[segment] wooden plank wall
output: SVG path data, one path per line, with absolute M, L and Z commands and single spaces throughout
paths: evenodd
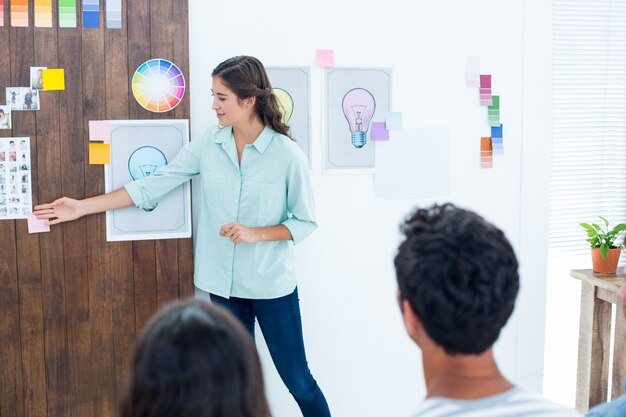
M 90 417 L 115 416 L 136 335 L 151 315 L 164 303 L 193 293 L 193 259 L 191 239 L 106 243 L 105 216 L 99 214 L 54 227 L 50 233 L 28 235 L 26 220 L 0 220 L 0 417 Z M 82 199 L 104 191 L 103 166 L 88 166 L 88 120 L 105 119 L 189 118 L 189 94 L 175 110 L 159 115 L 146 111 L 136 103 L 130 90 L 130 77 L 141 63 L 151 58 L 165 58 L 177 64 L 185 75 L 189 90 L 188 27 L 188 0 L 123 0 L 123 29 L 106 29 L 104 0 L 101 4 L 100 29 L 83 29 L 78 0 L 78 28 L 58 28 L 58 0 L 53 0 L 53 28 L 34 28 L 34 0 L 29 0 L 29 28 L 10 28 L 10 1 L 5 1 L 4 26 L 0 28 L 0 43 L 3 51 L 0 66 L 0 102 L 4 100 L 4 87 L 29 85 L 29 66 L 65 68 L 66 91 L 41 93 L 41 111 L 13 112 L 13 130 L 0 130 L 0 136 L 30 136 L 33 174 L 33 203 L 49 202 L 63 195 Z

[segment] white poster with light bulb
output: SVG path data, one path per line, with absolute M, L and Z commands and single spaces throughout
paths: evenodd
M 290 126 L 290 133 L 292 137 L 304 152 L 310 162 L 310 114 L 310 69 L 307 67 L 266 67 L 273 91 L 277 99 L 280 108 L 283 113 L 283 122 Z
M 110 120 L 109 124 L 110 128 L 111 159 L 109 165 L 105 165 L 105 191 L 109 192 L 120 188 L 129 182 L 152 175 L 156 169 L 165 165 L 174 158 L 183 146 L 189 142 L 189 129 L 187 120 Z M 190 185 L 186 182 L 171 192 L 156 205 L 148 209 L 139 209 L 133 206 L 106 212 L 106 225 L 107 241 L 116 241 L 182 238 L 191 236 L 191 208 Z
M 325 77 L 326 123 L 326 133 L 323 143 L 323 168 L 325 173 L 373 173 L 375 166 L 375 147 L 371 139 L 371 122 L 385 122 L 386 114 L 390 111 L 392 70 L 388 68 L 333 68 L 326 70 Z

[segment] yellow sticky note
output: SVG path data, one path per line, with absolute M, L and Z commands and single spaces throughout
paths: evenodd
M 110 164 L 110 143 L 89 143 L 89 164 Z
M 43 85 L 43 90 L 65 90 L 64 69 L 45 69 L 42 71 Z

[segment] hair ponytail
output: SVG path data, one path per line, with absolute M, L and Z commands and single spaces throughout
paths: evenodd
M 258 59 L 250 56 L 238 56 L 229 59 L 221 63 L 213 70 L 212 75 L 220 77 L 226 86 L 232 90 L 240 100 L 252 97 L 255 97 L 255 110 L 261 121 L 275 131 L 291 138 L 289 131 L 289 126 L 282 121 L 282 114 L 276 97 L 272 90 L 271 84 L 263 65 Z

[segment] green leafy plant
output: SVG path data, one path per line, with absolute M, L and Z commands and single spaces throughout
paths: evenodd
M 602 216 L 598 216 L 604 223 L 606 229 L 602 229 L 598 224 L 594 223 L 590 224 L 586 223 L 580 223 L 580 225 L 587 233 L 588 237 L 586 240 L 592 248 L 600 248 L 600 252 L 603 259 L 608 255 L 610 249 L 619 248 L 623 245 L 615 245 L 615 241 L 619 234 L 626 229 L 626 223 L 621 223 L 609 230 L 609 223 L 607 219 Z

